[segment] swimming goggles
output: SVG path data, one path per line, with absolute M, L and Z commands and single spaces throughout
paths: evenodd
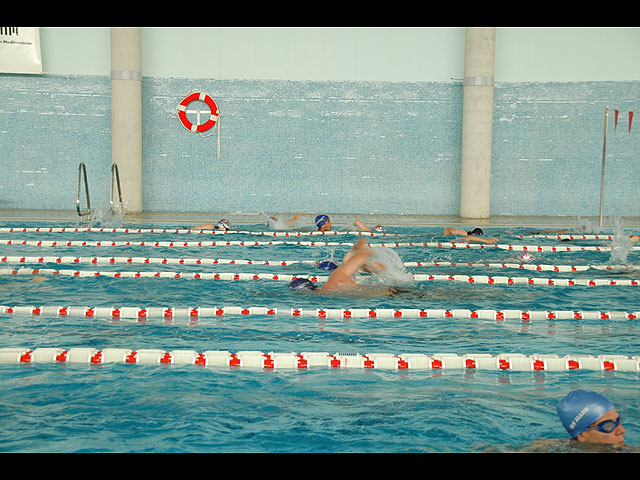
M 593 427 L 588 428 L 584 431 L 596 430 L 602 433 L 608 434 L 613 432 L 617 427 L 617 426 L 621 424 L 621 416 L 617 416 L 619 417 L 615 420 L 606 420 L 602 422 L 597 424 Z

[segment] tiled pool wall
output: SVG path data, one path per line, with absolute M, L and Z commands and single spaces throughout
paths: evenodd
M 143 207 L 144 211 L 193 212 L 310 212 L 380 214 L 458 215 L 459 205 L 463 88 L 460 82 L 370 82 L 230 80 L 144 77 L 142 83 L 143 133 Z M 629 133 L 629 112 L 640 108 L 640 82 L 495 83 L 494 105 L 491 215 L 587 216 L 599 214 L 605 106 L 611 106 L 607 144 L 604 215 L 610 216 L 640 216 L 640 203 L 635 198 L 640 175 L 640 117 L 637 113 Z M 2 75 L 0 83 L 0 209 L 75 209 L 79 162 L 87 164 L 92 208 L 108 207 L 111 163 L 111 86 L 109 77 L 76 75 Z M 206 137 L 186 131 L 177 118 L 176 106 L 188 94 L 197 90 L 213 96 L 220 110 L 221 159 L 217 159 L 217 134 Z M 616 129 L 613 110 L 620 110 Z

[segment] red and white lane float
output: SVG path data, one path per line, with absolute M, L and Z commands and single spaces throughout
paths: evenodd
M 223 350 L 211 350 L 200 352 L 193 350 L 181 350 L 110 348 L 100 350 L 95 348 L 79 347 L 69 349 L 54 347 L 42 348 L 8 347 L 0 349 L 0 364 L 75 364 L 96 365 L 110 363 L 153 365 L 198 365 L 216 367 L 240 367 L 269 370 L 278 369 L 308 369 L 314 367 L 354 369 L 420 370 L 547 371 L 555 372 L 581 370 L 602 371 L 640 371 L 640 357 L 620 355 L 575 355 L 561 356 L 554 354 L 533 355 L 515 354 L 434 354 L 408 353 L 396 355 L 391 353 L 342 353 L 330 354 L 326 352 L 283 352 L 241 351 L 234 353 Z
M 151 319 L 161 319 L 165 320 L 180 319 L 196 320 L 202 318 L 214 318 L 226 315 L 250 316 L 259 315 L 281 315 L 295 317 L 332 318 L 337 319 L 353 318 L 388 319 L 422 319 L 426 320 L 437 319 L 453 320 L 458 319 L 487 320 L 500 322 L 511 320 L 518 320 L 528 324 L 532 321 L 567 320 L 596 320 L 629 321 L 640 319 L 640 311 L 543 310 L 493 309 L 488 308 L 475 310 L 452 308 L 427 309 L 413 308 L 349 308 L 343 309 L 316 307 L 310 308 L 286 307 L 240 306 L 208 306 L 204 307 L 188 306 L 177 307 L 157 306 L 76 306 L 50 305 L 46 306 L 28 305 L 0 305 L 0 315 L 19 316 L 30 316 L 34 318 L 51 316 L 66 317 L 101 318 L 143 321 Z
M 271 280 L 289 282 L 301 276 L 290 274 L 273 274 L 253 272 L 238 273 L 234 272 L 186 272 L 164 271 L 109 271 L 33 268 L 0 268 L 0 276 L 37 275 L 45 275 L 75 277 L 144 278 L 185 279 L 224 280 L 242 281 L 249 280 Z M 640 286 L 640 280 L 627 279 L 585 278 L 560 278 L 505 276 L 495 276 L 477 275 L 473 276 L 441 274 L 415 274 L 411 276 L 415 282 L 453 282 L 490 285 L 551 286 L 565 287 L 570 286 L 616 286 L 621 287 Z M 329 277 L 313 275 L 308 279 L 314 282 L 325 282 Z M 4 261 L 6 257 L 1 257 L 0 261 Z
M 65 240 L 38 240 L 0 239 L 0 246 L 26 246 L 49 247 L 111 247 L 124 246 L 183 247 L 247 246 L 293 245 L 314 247 L 335 246 L 353 246 L 354 242 L 334 242 L 312 241 L 282 241 L 278 240 L 262 241 L 190 241 L 115 241 L 111 240 L 91 241 L 77 240 L 73 241 Z M 488 244 L 464 244 L 444 242 L 396 242 L 392 243 L 372 243 L 368 245 L 375 248 L 382 247 L 390 248 L 407 247 L 424 247 L 462 249 L 472 249 L 483 250 L 496 249 L 519 252 L 611 252 L 613 247 L 587 246 L 537 246 L 498 244 L 494 245 Z M 640 250 L 640 246 L 634 246 L 629 249 L 635 251 Z

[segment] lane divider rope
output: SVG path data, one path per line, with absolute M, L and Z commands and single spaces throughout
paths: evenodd
M 84 233 L 88 232 L 97 233 L 109 233 L 142 234 L 152 233 L 163 234 L 204 234 L 221 235 L 240 234 L 262 236 L 280 236 L 284 237 L 305 236 L 334 236 L 345 235 L 368 236 L 386 236 L 393 237 L 416 236 L 415 234 L 408 234 L 381 232 L 347 231 L 262 231 L 258 232 L 250 231 L 197 229 L 151 228 L 140 229 L 132 228 L 77 227 L 0 227 L 0 233 Z M 420 236 L 429 236 L 429 234 L 423 234 Z
M 0 306 L 0 314 L 37 317 L 44 316 L 98 318 L 132 319 L 143 320 L 147 319 L 204 318 L 213 318 L 225 315 L 251 316 L 256 315 L 287 315 L 293 317 L 338 318 L 398 318 L 449 319 L 454 318 L 492 320 L 498 321 L 518 319 L 527 322 L 533 320 L 612 320 L 617 321 L 636 320 L 640 318 L 640 311 L 631 312 L 621 311 L 557 310 L 549 310 L 484 309 L 474 310 L 453 308 L 449 309 L 360 308 L 334 309 L 330 308 L 262 307 L 229 306 L 211 307 L 180 307 L 86 306 L 43 306 L 16 305 L 12 306 Z
M 181 247 L 248 246 L 281 245 L 316 246 L 354 246 L 353 242 L 273 241 L 264 242 L 254 241 L 191 242 L 171 241 L 142 241 L 138 242 L 122 241 L 82 241 L 48 240 L 39 241 L 25 240 L 11 240 L 1 239 L 0 245 L 13 245 L 45 247 L 119 247 L 124 246 Z M 494 244 L 481 244 L 449 242 L 397 242 L 395 243 L 373 243 L 368 245 L 372 247 L 386 247 L 390 248 L 403 247 L 430 247 L 460 249 L 478 249 L 482 250 L 495 249 L 514 251 L 539 252 L 611 252 L 613 247 L 587 246 L 537 246 Z M 629 250 L 640 250 L 640 246 L 634 246 Z
M 288 266 L 298 264 L 317 264 L 318 260 L 258 260 L 236 259 L 190 258 L 142 257 L 88 257 L 66 256 L 59 257 L 53 256 L 1 256 L 0 263 L 15 264 L 53 263 L 60 264 L 152 264 L 175 265 L 212 265 L 225 264 L 279 266 Z M 568 272 L 586 271 L 592 269 L 614 271 L 629 270 L 638 270 L 640 266 L 636 265 L 559 265 L 520 263 L 477 263 L 426 261 L 415 262 L 409 261 L 402 264 L 407 267 L 440 267 L 444 266 L 457 267 L 471 267 L 484 268 L 515 269 L 539 271 Z
M 531 235 L 518 235 L 519 238 L 538 238 L 542 239 L 565 240 L 614 240 L 616 237 L 616 235 L 606 234 L 542 234 L 533 234 Z
M 60 269 L 0 268 L 0 276 L 15 275 L 46 275 L 80 277 L 141 278 L 199 279 L 212 280 L 272 280 L 289 282 L 299 277 L 308 277 L 304 275 L 224 272 L 220 273 L 207 272 L 135 271 L 99 271 Z M 547 278 L 490 276 L 478 275 L 474 276 L 454 275 L 414 274 L 412 279 L 418 282 L 431 281 L 439 281 L 494 285 L 525 285 L 548 286 L 636 286 L 640 285 L 640 280 L 620 279 L 616 280 L 606 279 L 563 279 Z M 329 276 L 324 276 L 312 276 L 308 279 L 314 282 L 325 282 Z
M 114 227 L 0 227 L 0 233 L 84 233 L 88 232 L 95 233 L 154 234 L 198 234 L 219 235 L 240 234 L 262 236 L 280 236 L 284 237 L 301 236 L 337 236 L 341 235 L 401 237 L 406 236 L 417 236 L 413 233 L 372 232 L 360 231 L 271 231 L 223 230 L 180 228 L 136 228 Z M 526 235 L 513 235 L 518 238 L 533 238 L 559 240 L 614 240 L 617 235 L 609 234 L 532 234 Z M 424 232 L 420 236 L 439 236 L 434 232 Z
M 317 260 L 256 260 L 234 259 L 194 258 L 170 258 L 148 257 L 81 257 L 69 256 L 65 257 L 45 256 L 4 256 L 0 258 L 0 263 L 15 264 L 49 263 L 66 264 L 151 264 L 174 265 L 214 265 L 225 264 L 248 265 L 285 266 L 300 264 L 318 264 Z
M 33 364 L 44 363 L 101 365 L 109 363 L 155 365 L 165 364 L 255 368 L 260 369 L 307 369 L 315 367 L 402 370 L 455 370 L 522 371 L 567 371 L 580 370 L 603 371 L 640 371 L 640 357 L 620 355 L 571 355 L 561 356 L 554 354 L 539 355 L 509 354 L 492 355 L 488 354 L 434 354 L 408 353 L 396 355 L 391 353 L 340 353 L 330 354 L 326 352 L 282 352 L 242 351 L 234 353 L 223 350 L 209 350 L 202 352 L 194 350 L 182 350 L 107 348 L 101 350 L 89 347 L 62 348 L 52 347 L 37 348 L 17 347 L 0 348 L 0 364 Z

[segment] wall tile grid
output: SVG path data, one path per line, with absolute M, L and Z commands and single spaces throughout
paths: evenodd
M 637 216 L 640 212 L 640 206 L 634 198 L 640 176 L 640 111 L 640 82 L 591 82 L 587 83 L 526 83 L 497 85 L 495 92 L 492 161 L 492 191 L 491 212 L 497 215 L 599 215 L 602 160 L 606 106 L 610 106 L 606 151 L 604 214 L 614 216 Z M 629 111 L 635 111 L 636 115 L 629 132 Z M 614 109 L 619 109 L 617 129 L 614 120 Z
M 454 215 L 458 214 L 462 121 L 462 87 L 460 83 L 251 81 L 144 77 L 143 82 L 143 193 L 145 211 L 307 212 Z M 633 197 L 640 177 L 638 115 L 628 133 L 628 112 L 640 106 L 640 82 L 580 82 L 495 84 L 494 106 L 491 215 L 598 215 L 605 105 L 611 106 L 607 151 L 605 215 L 640 216 L 640 207 Z M 87 164 L 93 209 L 108 206 L 111 156 L 111 119 L 110 82 L 107 77 L 46 75 L 40 76 L 3 75 L 0 84 L 1 208 L 48 209 L 74 209 L 79 161 Z M 187 131 L 177 119 L 176 106 L 187 94 L 198 90 L 213 96 L 220 109 L 221 159 L 217 159 L 217 134 L 205 137 Z M 615 108 L 621 110 L 616 130 L 612 113 Z

